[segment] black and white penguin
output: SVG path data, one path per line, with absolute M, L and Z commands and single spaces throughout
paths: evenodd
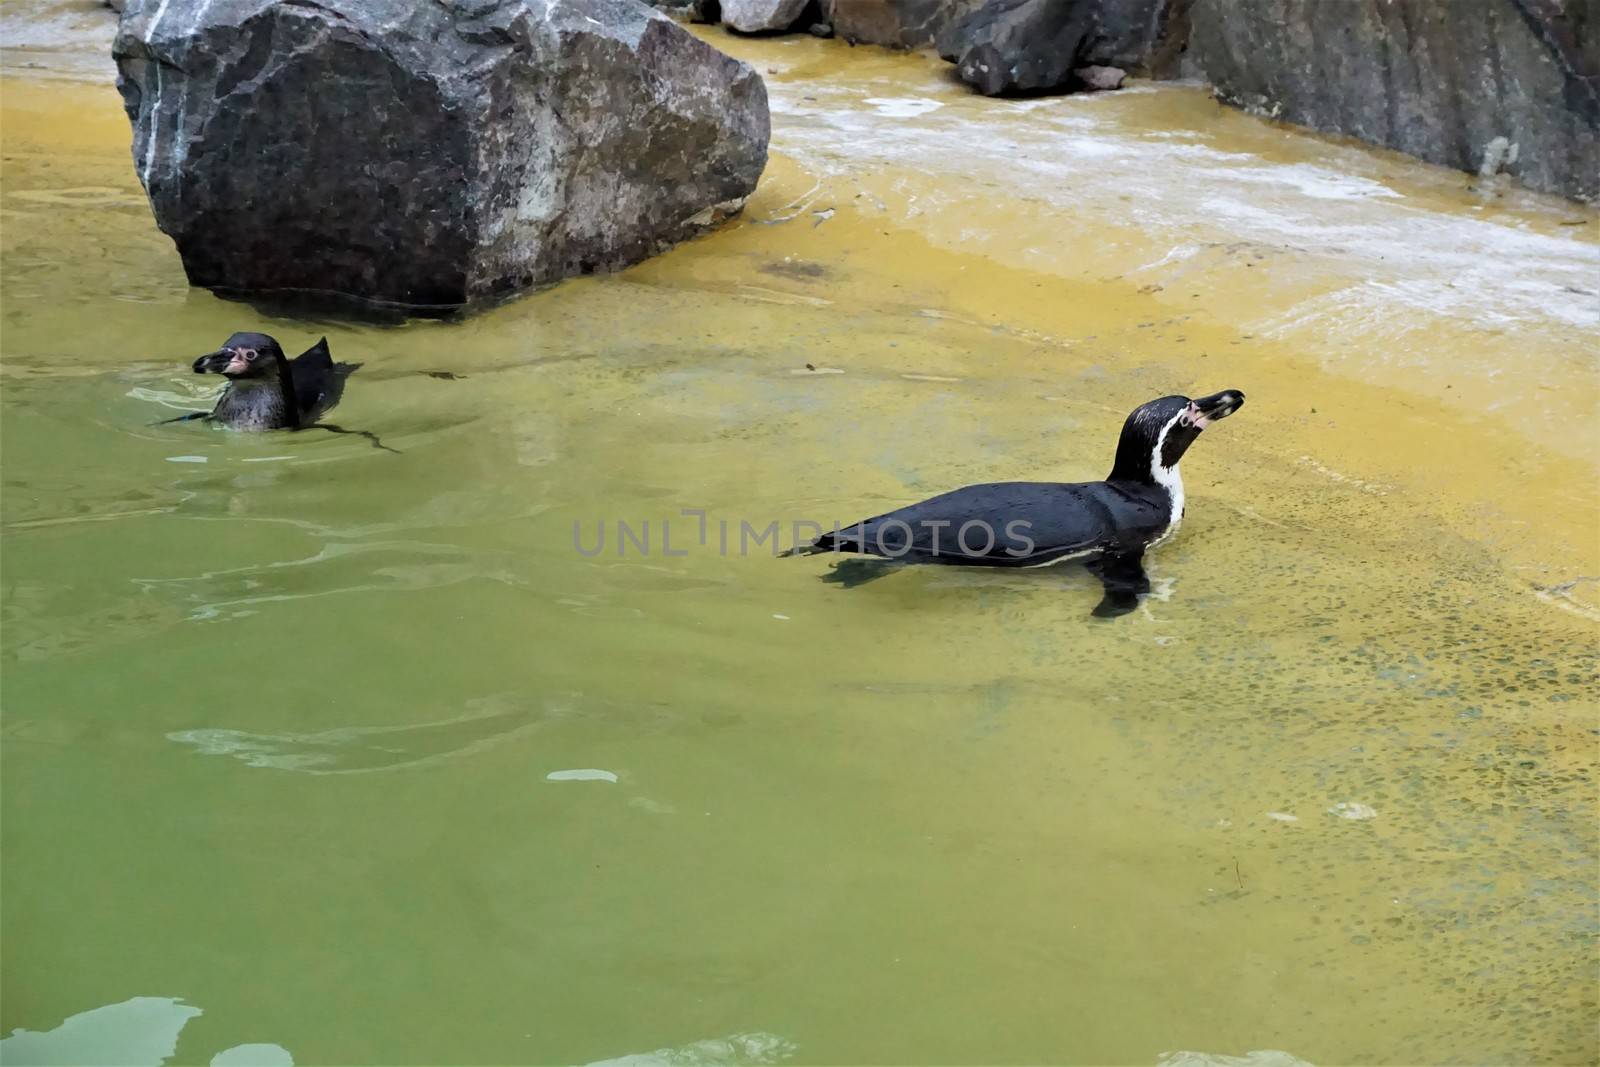
M 1104 481 L 1081 483 L 1009 482 L 968 486 L 859 522 L 792 549 L 786 556 L 836 552 L 863 554 L 894 562 L 1034 568 L 1069 560 L 1083 561 L 1101 580 L 1107 594 L 1094 614 L 1106 616 L 1130 612 L 1150 586 L 1141 564 L 1143 553 L 1173 537 L 1184 515 L 1185 497 L 1178 461 L 1204 428 L 1240 409 L 1245 395 L 1236 389 L 1196 399 L 1169 395 L 1141 405 L 1125 420 L 1111 474 Z M 842 564 L 828 579 L 850 586 L 885 573 L 881 565 L 865 573 L 853 573 Z
M 235 430 L 297 429 L 308 425 L 336 404 L 342 392 L 344 378 L 360 365 L 334 364 L 325 337 L 292 361 L 286 359 L 278 342 L 266 333 L 234 333 L 219 350 L 197 358 L 193 364 L 194 373 L 220 373 L 230 380 L 212 411 L 205 417 Z

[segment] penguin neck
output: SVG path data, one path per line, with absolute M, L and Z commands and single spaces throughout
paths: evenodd
M 1107 480 L 1157 488 L 1165 493 L 1170 503 L 1168 526 L 1174 526 L 1182 519 L 1185 502 L 1184 488 L 1178 462 L 1165 466 L 1162 461 L 1169 425 L 1162 429 L 1153 444 L 1125 438 L 1120 442 L 1114 467 Z
M 1182 520 L 1185 503 L 1184 487 L 1178 461 L 1166 466 L 1163 462 L 1168 434 L 1174 424 L 1168 423 L 1159 434 L 1149 460 L 1149 474 L 1151 481 L 1166 491 L 1170 501 L 1169 534 Z
M 294 386 L 292 372 L 288 361 L 281 353 L 277 353 L 275 359 L 278 385 L 288 426 L 292 428 L 299 428 L 301 421 L 301 415 Z
M 280 356 L 276 360 L 275 375 L 265 377 L 236 379 L 229 382 L 212 416 L 230 424 L 260 428 L 299 428 L 301 419 L 290 367 L 287 360 Z
M 1157 460 L 1152 463 L 1151 478 L 1154 483 L 1166 491 L 1171 503 L 1170 524 L 1175 526 L 1182 519 L 1185 505 L 1185 492 L 1181 474 L 1178 465 L 1163 468 Z

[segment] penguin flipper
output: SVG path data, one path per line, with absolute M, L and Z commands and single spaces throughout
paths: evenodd
M 1103 598 L 1091 613 L 1098 618 L 1115 618 L 1129 613 L 1137 608 L 1141 596 L 1150 592 L 1151 585 L 1142 563 L 1143 548 L 1133 552 L 1107 553 L 1087 562 L 1086 569 L 1101 581 L 1104 591 Z
M 301 425 L 307 425 L 336 406 L 342 397 L 345 378 L 363 365 L 359 363 L 334 363 L 325 337 L 290 362 L 297 402 L 301 415 Z
M 331 372 L 334 366 L 327 340 L 325 336 L 290 362 L 297 373 Z
M 197 411 L 183 414 L 175 417 L 159 420 L 150 424 L 154 426 L 166 425 L 174 423 L 190 421 L 198 419 L 209 419 L 213 413 L 205 411 Z

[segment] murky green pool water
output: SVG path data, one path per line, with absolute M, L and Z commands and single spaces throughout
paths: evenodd
M 116 96 L 108 84 L 6 81 L 0 358 L 3 382 L 3 1030 L 53 1031 L 69 1016 L 143 997 L 141 1022 L 101 1015 L 5 1059 L 87 1062 L 89 1034 L 129 1062 L 176 1033 L 176 1064 L 249 1043 L 275 1044 L 297 1063 L 583 1063 L 664 1049 L 652 1062 L 1145 1063 L 1184 1049 L 1221 1057 L 1277 1048 L 1309 1062 L 1592 1062 L 1596 1057 L 1596 630 L 1583 576 L 1600 573 L 1591 461 L 1596 353 L 1581 305 L 1483 290 L 1519 309 L 1481 331 L 1456 308 L 1397 303 L 1369 319 L 1328 301 L 1365 262 L 1218 247 L 1227 218 L 1118 217 L 1106 202 L 1071 220 L 1076 250 L 1038 237 L 1065 210 L 1037 174 L 1004 195 L 958 167 L 872 155 L 920 115 L 974 108 L 918 57 L 849 58 L 813 41 L 737 43 L 775 82 L 776 160 L 740 224 L 621 276 L 572 282 L 463 323 L 385 327 L 274 317 L 191 290 L 136 188 Z M 1186 458 L 1190 518 L 1153 564 L 1159 594 L 1125 620 L 1092 621 L 1096 585 L 1083 573 L 907 573 L 849 592 L 818 582 L 827 562 L 738 552 L 738 524 L 853 518 L 971 480 L 1101 477 L 1125 410 L 1154 395 L 1242 387 L 1251 401 Z M 1491 223 L 1443 172 L 1215 113 L 1190 89 L 1058 105 L 1114 146 L 1173 134 L 1287 179 L 1261 198 L 1358 242 L 1402 226 L 1493 226 L 1549 246 L 1533 256 L 1552 287 L 1592 285 L 1593 214 L 1512 192 Z M 335 421 L 378 433 L 399 455 L 330 434 L 241 435 L 149 423 L 211 396 L 186 361 L 248 327 L 362 362 Z M 1398 203 L 1300 192 L 1311 165 L 1333 174 L 1352 159 Z M 651 524 L 653 552 L 579 554 L 573 532 Z M 1147 251 L 1165 241 L 1229 260 L 1175 276 Z M 877 118 L 885 137 L 852 142 L 822 127 Z M 990 120 L 1001 137 L 1039 134 L 1026 109 Z M 1443 289 L 1447 267 L 1419 253 L 1405 274 Z M 1531 375 L 1477 361 L 1522 346 Z

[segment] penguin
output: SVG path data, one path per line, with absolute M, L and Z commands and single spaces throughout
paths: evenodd
M 381 450 L 394 452 L 368 431 L 346 429 L 329 423 L 315 423 L 318 418 L 337 405 L 342 395 L 345 379 L 362 364 L 334 363 L 325 337 L 292 360 L 286 358 L 277 340 L 263 333 L 243 332 L 232 334 L 220 349 L 194 359 L 192 369 L 197 374 L 220 373 L 229 381 L 211 412 L 195 412 L 169 419 L 165 423 L 202 419 L 241 431 L 317 429 L 365 437 Z
M 334 364 L 325 337 L 292 361 L 288 360 L 274 337 L 259 333 L 234 333 L 221 348 L 193 361 L 194 373 L 221 373 L 230 381 L 208 417 L 212 421 L 237 430 L 298 429 L 309 424 L 336 404 L 342 392 L 344 378 L 360 365 Z
M 1240 390 L 1231 389 L 1196 399 L 1175 395 L 1154 399 L 1133 410 L 1124 423 L 1111 472 L 1104 481 L 1078 483 L 1004 482 L 968 486 L 841 528 L 783 553 L 788 556 L 833 552 L 863 554 L 876 560 L 845 560 L 823 579 L 850 586 L 882 576 L 894 564 L 943 564 L 1027 568 L 1074 560 L 1083 562 L 1101 581 L 1106 595 L 1093 614 L 1106 618 L 1130 612 L 1150 586 L 1142 565 L 1143 554 L 1173 537 L 1184 515 L 1185 495 L 1178 462 L 1206 427 L 1236 412 L 1246 399 Z

